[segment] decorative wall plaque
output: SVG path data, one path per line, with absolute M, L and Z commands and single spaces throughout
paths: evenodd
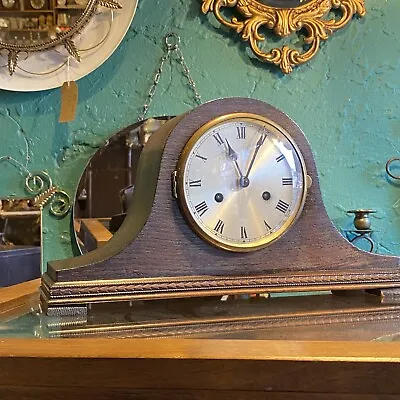
M 342 28 L 356 15 L 363 17 L 366 13 L 364 0 L 202 0 L 202 13 L 212 12 L 220 23 L 236 31 L 244 41 L 248 41 L 252 50 L 260 60 L 279 66 L 284 74 L 291 73 L 293 68 L 308 61 L 315 56 L 319 49 L 321 41 L 325 41 L 336 31 Z M 259 42 L 266 40 L 261 30 L 267 28 L 280 37 L 286 37 L 304 32 L 304 39 L 303 52 L 285 45 L 280 48 L 273 48 L 267 52 L 259 48 Z M 234 15 L 231 19 L 227 18 L 223 11 L 227 7 L 233 9 Z

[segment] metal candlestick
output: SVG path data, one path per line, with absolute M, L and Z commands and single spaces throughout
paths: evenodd
M 368 242 L 369 246 L 369 252 L 374 252 L 375 244 L 371 237 L 372 232 L 371 225 L 370 214 L 376 213 L 376 210 L 368 209 L 358 209 L 356 210 L 350 210 L 346 212 L 349 214 L 354 214 L 354 218 L 353 222 L 355 229 L 346 230 L 346 235 L 349 241 L 354 244 L 359 241 L 364 240 Z M 353 237 L 349 237 L 351 234 Z

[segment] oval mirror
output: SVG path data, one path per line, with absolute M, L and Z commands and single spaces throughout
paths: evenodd
M 112 136 L 103 147 L 99 149 L 91 159 L 81 177 L 77 190 L 74 208 L 74 225 L 76 240 L 81 253 L 86 253 L 104 245 L 120 227 L 125 217 L 134 189 L 137 166 L 142 149 L 150 136 L 172 117 L 155 117 L 130 125 Z

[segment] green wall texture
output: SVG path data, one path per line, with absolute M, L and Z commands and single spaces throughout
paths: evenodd
M 56 184 L 73 196 L 76 185 L 90 157 L 111 133 L 136 121 L 163 50 L 163 36 L 172 30 L 181 36 L 183 52 L 204 101 L 227 96 L 247 96 L 263 100 L 283 110 L 297 122 L 308 137 L 316 158 L 326 208 L 334 224 L 340 229 L 348 227 L 351 220 L 345 213 L 347 209 L 366 207 L 379 210 L 373 221 L 379 253 L 400 255 L 400 209 L 392 207 L 400 197 L 400 188 L 386 180 L 384 169 L 386 159 L 399 154 L 400 148 L 400 32 L 400 2 L 396 0 L 366 0 L 367 14 L 364 19 L 356 19 L 326 42 L 315 59 L 286 76 L 251 57 L 246 47 L 235 34 L 220 27 L 213 16 L 203 16 L 200 12 L 200 0 L 139 0 L 139 6 L 127 36 L 112 57 L 97 70 L 79 82 L 80 95 L 77 120 L 68 124 L 58 124 L 59 89 L 29 94 L 0 91 L 0 155 L 10 155 L 22 161 L 25 156 L 24 136 L 28 139 L 31 152 L 29 170 L 47 170 Z M 149 115 L 179 114 L 193 107 L 192 95 L 176 63 L 167 63 Z M 45 260 L 65 258 L 72 255 L 70 218 L 58 221 L 44 213 L 44 256 Z M 24 196 L 23 175 L 12 165 L 1 163 L 0 197 Z

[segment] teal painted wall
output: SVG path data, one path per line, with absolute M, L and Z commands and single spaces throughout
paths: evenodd
M 163 50 L 163 36 L 171 30 L 182 36 L 182 49 L 204 101 L 227 96 L 247 96 L 264 100 L 286 112 L 298 123 L 308 137 L 316 158 L 326 208 L 335 225 L 340 229 L 347 228 L 351 219 L 344 214 L 348 208 L 374 207 L 379 211 L 373 221 L 379 253 L 400 255 L 400 207 L 398 211 L 392 206 L 400 197 L 400 187 L 389 183 L 385 177 L 384 166 L 387 158 L 400 154 L 400 69 L 400 1 L 366 0 L 368 12 L 364 19 L 356 20 L 321 46 L 322 50 L 312 62 L 297 69 L 292 75 L 286 76 L 249 57 L 245 46 L 234 34 L 220 28 L 214 17 L 200 15 L 200 0 L 141 0 L 131 28 L 120 47 L 102 67 L 79 82 L 80 96 L 77 120 L 69 124 L 58 125 L 59 90 L 28 94 L 0 91 L 0 155 L 10 155 L 22 161 L 25 156 L 24 136 L 29 142 L 31 150 L 30 170 L 48 170 L 56 184 L 73 196 L 75 188 L 89 158 L 111 133 L 136 121 Z M 167 65 L 149 115 L 179 114 L 193 107 L 191 94 L 177 64 Z M 44 255 L 46 260 L 64 258 L 72 255 L 70 217 L 58 222 L 46 213 L 44 217 Z M 24 196 L 22 174 L 12 165 L 1 163 L 0 197 Z

